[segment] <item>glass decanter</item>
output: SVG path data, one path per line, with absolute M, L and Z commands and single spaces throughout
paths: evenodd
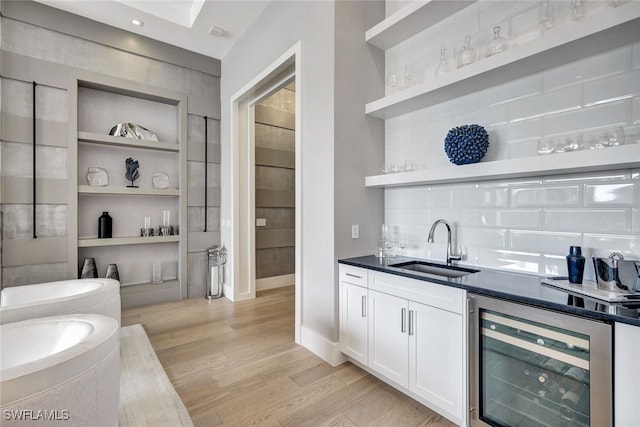
M 464 44 L 462 49 L 458 55 L 458 68 L 468 65 L 474 62 L 476 58 L 476 54 L 475 50 L 471 45 L 471 35 L 466 35 L 464 40 Z
M 435 77 L 439 77 L 444 75 L 449 72 L 446 57 L 446 48 L 443 44 L 440 49 L 440 59 L 438 64 L 435 70 L 434 75 Z
M 570 12 L 571 18 L 575 21 L 579 21 L 583 19 L 586 13 L 586 10 L 584 0 L 573 0 L 571 1 Z
M 497 54 L 506 50 L 508 46 L 507 45 L 507 40 L 503 37 L 500 36 L 501 27 L 496 25 L 493 29 L 494 36 L 487 48 L 486 56 L 488 57 Z

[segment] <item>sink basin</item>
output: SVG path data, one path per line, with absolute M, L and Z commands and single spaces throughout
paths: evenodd
M 390 265 L 389 266 L 405 270 L 441 276 L 449 278 L 458 278 L 470 274 L 479 272 L 479 270 L 441 264 L 430 263 L 423 261 L 411 261 Z

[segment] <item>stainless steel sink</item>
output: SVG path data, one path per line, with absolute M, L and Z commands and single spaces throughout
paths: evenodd
M 401 263 L 389 265 L 389 267 L 393 267 L 405 270 L 441 276 L 449 278 L 457 278 L 481 271 L 479 270 L 441 264 L 430 263 L 423 261 L 410 261 Z

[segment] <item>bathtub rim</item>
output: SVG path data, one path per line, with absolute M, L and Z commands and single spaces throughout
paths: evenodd
M 9 305 L 0 305 L 0 311 L 15 309 L 22 309 L 27 307 L 45 304 L 54 304 L 72 301 L 81 297 L 99 293 L 108 292 L 114 288 L 120 289 L 120 282 L 114 279 L 102 278 L 90 278 L 88 279 L 72 279 L 50 282 L 43 282 L 35 284 L 8 287 L 1 290 L 0 294 L 4 294 L 18 292 L 28 292 L 32 291 L 36 292 L 38 286 L 45 285 L 56 285 L 61 286 L 66 283 L 83 282 L 98 282 L 103 285 L 89 291 L 63 297 L 45 299 L 25 304 Z
M 0 325 L 0 330 L 5 329 L 25 327 L 34 324 L 73 320 L 90 323 L 94 329 L 90 335 L 74 346 L 44 358 L 33 361 L 4 370 L 0 370 L 0 406 L 7 405 L 36 394 L 42 393 L 83 374 L 99 365 L 114 351 L 119 349 L 119 323 L 113 318 L 108 316 L 95 314 L 69 314 L 27 320 Z

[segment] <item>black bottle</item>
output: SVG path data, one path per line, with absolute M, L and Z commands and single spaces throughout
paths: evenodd
M 98 238 L 112 238 L 112 219 L 107 212 L 103 212 L 99 219 L 99 223 Z

